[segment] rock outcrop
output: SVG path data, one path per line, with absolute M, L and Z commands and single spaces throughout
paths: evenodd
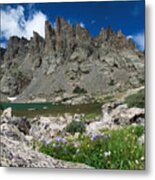
M 106 128 L 111 129 L 115 129 L 129 125 L 133 124 L 137 125 L 142 124 L 140 125 L 144 125 L 145 121 L 145 114 L 144 109 L 138 108 L 127 108 L 126 104 L 115 102 L 113 103 L 106 103 L 102 108 L 102 118 L 101 118 L 97 121 L 91 122 L 91 123 L 87 125 L 86 130 L 88 134 L 97 134 L 101 132 L 99 131 Z
M 139 87 L 144 84 L 144 53 L 139 51 L 136 47 L 132 39 L 127 39 L 120 29 L 116 34 L 110 26 L 106 29 L 102 28 L 99 35 L 95 38 L 90 35 L 87 29 L 83 28 L 77 23 L 75 28 L 61 17 L 56 18 L 56 26 L 54 29 L 48 21 L 45 22 L 45 38 L 42 38 L 38 33 L 34 32 L 32 38 L 28 40 L 14 36 L 10 38 L 1 66 L 1 75 L 0 73 L 1 87 L 0 91 L 2 98 L 8 95 L 17 96 L 17 101 L 27 101 L 31 99 L 31 97 L 38 98 L 44 98 L 49 101 L 54 101 L 55 97 L 61 96 L 65 93 L 72 95 L 77 94 L 74 90 L 78 87 L 84 90 L 87 94 L 92 96 L 101 95 L 115 91 L 121 91 L 125 89 Z M 19 71 L 22 78 L 22 80 L 19 77 Z M 20 82 L 24 81 L 23 84 Z

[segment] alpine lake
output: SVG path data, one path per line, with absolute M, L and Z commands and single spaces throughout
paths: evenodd
M 98 103 L 94 103 L 75 105 L 69 105 L 57 103 L 54 104 L 50 102 L 38 103 L 23 103 L 5 102 L 0 102 L 0 114 L 2 114 L 3 110 L 9 107 L 11 107 L 13 111 L 13 115 L 19 117 L 25 116 L 31 118 L 38 116 L 55 116 L 62 115 L 66 113 L 75 114 L 86 114 L 84 115 L 93 114 L 101 114 L 101 106 L 104 104 Z

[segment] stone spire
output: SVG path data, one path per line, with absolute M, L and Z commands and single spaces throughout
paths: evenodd
M 50 23 L 47 21 L 45 21 L 45 51 L 54 51 L 56 47 L 55 48 L 56 44 L 56 36 L 55 31 L 52 27 Z
M 111 26 L 109 25 L 106 32 L 106 40 L 107 40 L 111 39 L 114 35 L 114 33 Z
M 136 44 L 134 43 L 132 38 L 129 38 L 127 41 L 127 48 L 134 50 L 136 48 Z

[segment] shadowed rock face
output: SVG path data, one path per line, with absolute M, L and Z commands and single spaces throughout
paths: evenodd
M 55 50 L 56 39 L 55 32 L 51 25 L 47 20 L 45 23 L 45 50 L 46 52 Z
M 6 51 L 6 49 L 1 47 L 0 48 L 0 63 L 1 65 L 4 60 L 4 55 Z
M 76 87 L 83 89 L 91 96 L 104 94 L 118 90 L 123 90 L 129 88 L 140 87 L 144 82 L 144 53 L 137 50 L 134 43 L 131 38 L 127 40 L 120 29 L 116 34 L 110 26 L 106 29 L 102 28 L 98 36 L 94 38 L 89 34 L 88 30 L 82 27 L 77 23 L 75 28 L 61 17 L 56 18 L 56 28 L 53 28 L 48 20 L 45 23 L 45 38 L 41 37 L 37 32 L 33 32 L 33 37 L 29 40 L 14 36 L 10 38 L 6 52 L 3 55 L 3 61 L 1 65 L 1 72 L 0 77 L 2 81 L 0 92 L 2 97 L 5 95 L 10 95 L 12 90 L 14 95 L 18 96 L 17 100 L 22 100 L 27 101 L 27 100 L 39 97 L 51 100 L 58 96 L 64 96 L 64 94 L 73 95 Z M 25 79 L 24 87 L 19 80 L 19 73 Z M 14 78 L 14 83 L 7 79 L 8 76 L 10 79 Z

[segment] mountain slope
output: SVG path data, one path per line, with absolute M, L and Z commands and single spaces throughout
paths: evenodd
M 121 91 L 126 89 L 139 87 L 144 84 L 144 53 L 136 49 L 134 42 L 130 39 L 126 39 L 121 30 L 115 33 L 110 26 L 106 31 L 102 28 L 99 35 L 93 39 L 87 30 L 78 24 L 74 27 L 66 22 L 63 18 L 58 17 L 56 20 L 56 28 L 55 30 L 47 20 L 45 23 L 45 38 L 42 38 L 38 33 L 34 32 L 33 37 L 29 40 L 23 38 L 19 38 L 15 36 L 11 37 L 8 42 L 8 46 L 2 58 L 0 79 L 1 77 L 1 86 L 0 91 L 2 100 L 6 100 L 6 96 L 17 96 L 17 101 L 26 101 L 38 98 L 43 98 L 47 101 L 54 101 L 56 97 L 61 97 L 62 99 L 66 97 L 71 97 L 75 95 L 84 94 L 92 96 L 100 95 L 116 91 Z

